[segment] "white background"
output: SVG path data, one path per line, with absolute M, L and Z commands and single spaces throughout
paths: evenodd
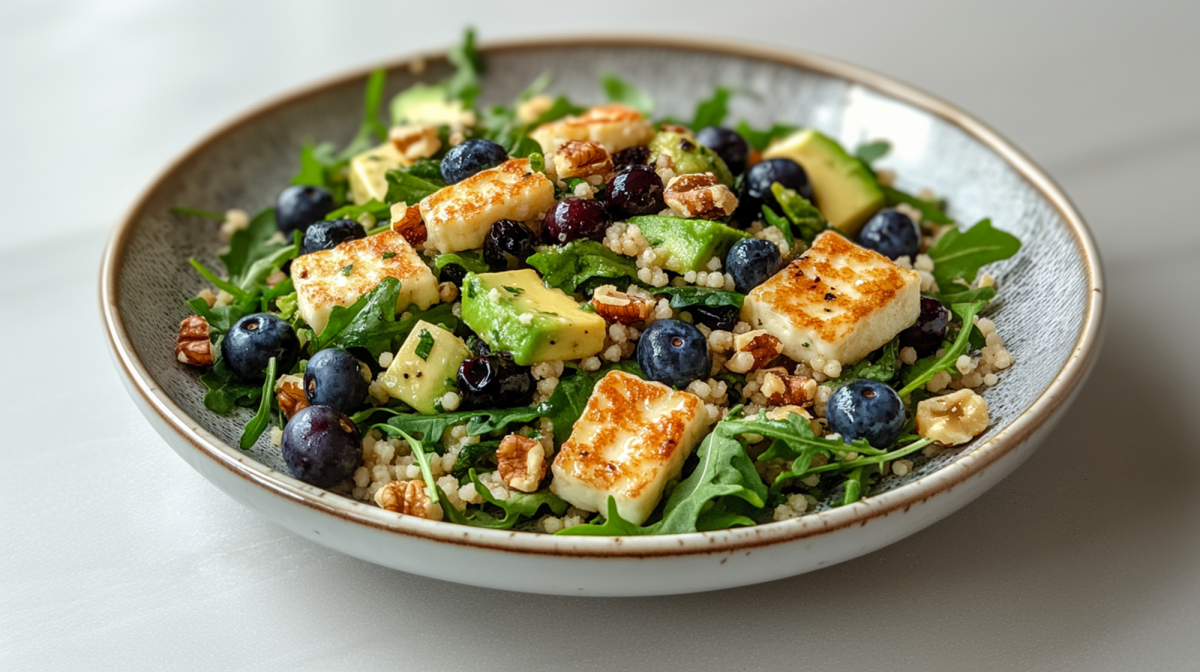
M 540 3 L 164 1 L 65 2 L 1 0 L 0 16 L 0 357 L 0 669 L 280 668 L 657 670 L 858 669 L 921 670 L 1188 670 L 1200 668 L 1200 483 L 1196 273 L 1200 241 L 1196 199 L 1200 160 L 1200 2 L 858 1 Z M 1088 387 L 1038 454 L 993 491 L 951 518 L 881 552 L 819 572 L 757 587 L 673 598 L 606 600 L 523 596 L 442 583 L 375 567 L 293 537 L 243 509 L 185 466 L 151 430 L 122 391 L 98 325 L 94 281 L 104 236 L 160 168 L 203 134 L 246 107 L 312 80 L 455 42 L 468 21 L 487 39 L 597 32 L 704 36 L 815 52 L 883 72 L 958 103 L 1016 142 L 1062 184 L 1087 217 L 1106 261 L 1109 319 L 1105 346 Z

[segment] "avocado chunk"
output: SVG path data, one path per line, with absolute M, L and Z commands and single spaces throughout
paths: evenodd
M 462 100 L 450 100 L 446 88 L 441 85 L 431 85 L 417 83 L 395 96 L 389 104 L 393 125 L 413 124 L 443 126 L 469 126 L 475 123 L 474 113 L 464 109 Z
M 441 399 L 447 392 L 456 390 L 457 371 L 464 360 L 471 357 L 471 353 L 462 340 L 449 331 L 431 323 L 421 320 L 416 324 L 380 380 L 382 385 L 389 395 L 406 403 L 420 413 L 429 415 L 442 412 Z
M 702 145 L 689 135 L 671 131 L 661 131 L 654 136 L 649 144 L 652 159 L 657 160 L 658 156 L 664 153 L 671 157 L 672 169 L 677 175 L 701 173 L 711 173 L 726 186 L 732 188 L 734 184 L 734 177 L 722 159 L 712 150 Z
M 373 199 L 385 202 L 388 189 L 386 177 L 387 172 L 407 165 L 400 153 L 389 141 L 354 156 L 349 162 L 349 180 L 351 196 L 356 205 L 362 205 Z
M 594 313 L 582 310 L 573 298 L 560 290 L 545 287 L 536 271 L 528 269 L 494 273 L 468 273 L 463 281 L 462 320 L 495 351 L 510 351 L 517 364 L 525 366 L 538 362 L 577 359 L 597 354 L 603 349 L 606 327 L 604 319 Z
M 803 167 L 812 185 L 815 204 L 830 226 L 849 236 L 855 236 L 864 223 L 884 205 L 884 195 L 869 169 L 849 154 L 834 140 L 814 130 L 806 129 L 795 133 L 771 144 L 763 153 L 763 159 L 780 158 L 791 159 Z
M 640 216 L 627 219 L 629 223 L 637 225 L 651 246 L 658 252 L 663 268 L 679 273 L 707 270 L 707 266 L 713 257 L 724 259 L 729 250 L 737 241 L 751 236 L 746 233 L 714 221 L 699 219 L 689 219 L 667 216 Z

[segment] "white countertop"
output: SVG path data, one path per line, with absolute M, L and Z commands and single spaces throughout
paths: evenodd
M 0 338 L 0 514 L 0 669 L 266 668 L 672 670 L 882 669 L 895 670 L 1186 670 L 1200 668 L 1200 421 L 1193 382 L 1200 379 L 1200 358 L 1193 351 L 1200 321 L 1194 290 L 1200 235 L 1194 196 L 1200 171 L 1199 4 L 1161 0 L 1110 7 L 1084 2 L 779 2 L 699 3 L 658 8 L 643 2 L 609 2 L 583 7 L 579 18 L 545 3 L 486 3 L 446 20 L 429 3 L 345 2 L 285 9 L 262 2 L 49 2 L 0 4 L 0 195 L 0 283 L 7 295 Z M 294 537 L 236 504 L 185 465 L 150 428 L 124 393 L 100 329 L 95 288 L 99 252 L 110 227 L 164 164 L 211 128 L 251 104 L 310 80 L 454 42 L 465 19 L 479 27 L 483 40 L 562 32 L 659 31 L 805 49 L 890 74 L 965 107 L 1012 139 L 1061 183 L 1087 218 L 1107 262 L 1108 338 L 1088 386 L 1038 453 L 1003 483 L 961 512 L 885 550 L 819 572 L 759 586 L 699 595 L 646 599 L 581 599 L 519 595 L 443 583 L 376 567 Z

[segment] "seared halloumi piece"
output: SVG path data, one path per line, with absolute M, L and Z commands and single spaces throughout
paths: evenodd
M 529 220 L 548 210 L 554 203 L 554 187 L 542 172 L 531 171 L 529 159 L 512 159 L 494 168 L 484 170 L 455 184 L 447 186 L 422 200 L 419 207 L 428 232 L 428 243 L 442 254 L 480 248 L 491 225 L 500 219 Z
M 564 144 L 570 141 L 590 141 L 600 144 L 610 154 L 631 147 L 649 143 L 654 134 L 653 125 L 639 112 L 622 104 L 610 104 L 591 108 L 579 116 L 571 116 L 541 125 L 530 133 L 530 137 L 539 143 L 545 156 L 550 157 Z
M 372 290 L 386 277 L 396 277 L 401 283 L 397 313 L 413 303 L 424 309 L 439 301 L 438 286 L 432 272 L 401 234 L 386 231 L 368 237 L 343 243 L 334 248 L 300 256 L 292 262 L 291 275 L 296 289 L 298 311 L 317 334 L 323 330 L 333 306 L 350 306 L 361 296 Z
M 355 204 L 362 205 L 373 198 L 382 202 L 386 200 L 388 188 L 386 177 L 388 171 L 411 165 L 413 162 L 407 160 L 392 142 L 387 142 L 354 156 L 349 163 L 348 174 L 351 196 Z
M 902 268 L 880 254 L 856 245 L 837 233 L 827 231 L 818 236 L 810 249 L 746 296 L 740 316 L 755 329 L 764 329 L 781 340 L 784 355 L 794 360 L 807 362 L 817 355 L 851 365 L 886 343 L 917 320 L 920 312 L 920 278 L 918 273 Z
M 655 508 L 669 479 L 677 477 L 687 456 L 701 439 L 708 426 L 708 412 L 698 397 L 618 371 L 611 371 L 597 383 L 580 418 L 575 424 L 570 438 L 562 445 L 552 465 L 553 479 L 549 489 L 574 506 L 591 511 L 605 511 L 608 497 L 614 498 L 621 517 L 638 524 L 643 523 Z

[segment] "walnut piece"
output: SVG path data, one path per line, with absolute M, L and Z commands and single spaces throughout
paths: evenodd
M 738 205 L 738 200 L 731 190 L 723 184 L 711 173 L 682 174 L 671 179 L 668 183 L 664 192 L 664 199 L 673 212 L 682 217 L 695 217 L 707 219 L 714 219 L 732 214 Z
M 735 336 L 735 354 L 727 361 L 726 366 L 729 370 L 738 373 L 744 373 L 764 366 L 777 357 L 782 351 L 782 345 L 779 339 L 766 331 L 759 329 Z
M 185 364 L 196 366 L 210 366 L 214 364 L 209 333 L 209 325 L 203 317 L 197 316 L 190 316 L 181 322 L 178 336 L 174 351 L 177 360 Z
M 422 219 L 418 206 L 409 206 L 402 201 L 391 206 L 391 218 L 390 227 L 392 231 L 400 234 L 414 248 L 425 243 L 428 237 L 428 231 Z
M 611 158 L 603 146 L 598 143 L 590 141 L 569 141 L 557 149 L 554 159 L 556 175 L 561 179 L 576 177 L 586 177 L 594 175 L 602 175 L 612 171 L 613 166 Z
M 283 375 L 276 382 L 275 389 L 277 397 L 278 406 L 288 420 L 297 413 L 309 405 L 303 386 L 303 380 L 300 376 L 290 375 Z
M 663 123 L 659 125 L 660 132 L 677 133 L 687 136 L 692 136 L 692 131 L 687 127 L 682 125 L 669 123 Z
M 615 322 L 626 325 L 646 319 L 653 311 L 655 304 L 653 300 L 638 298 L 617 290 L 614 285 L 604 285 L 594 291 L 591 303 L 597 314 L 604 318 L 608 322 Z
M 432 503 L 428 495 L 424 481 L 419 479 L 410 481 L 394 481 L 390 482 L 376 492 L 374 499 L 378 506 L 389 511 L 438 521 L 443 519 L 444 513 L 441 505 Z
M 441 143 L 438 137 L 438 126 L 426 125 L 407 125 L 392 127 L 389 131 L 389 140 L 401 155 L 408 161 L 414 163 L 419 159 L 433 156 L 441 148 Z
M 779 406 L 805 406 L 810 405 L 815 402 L 818 386 L 815 380 L 801 376 L 797 376 L 780 373 L 769 372 L 764 375 L 759 389 L 772 405 Z
M 498 472 L 503 481 L 510 487 L 521 492 L 535 492 L 546 471 L 545 450 L 541 443 L 532 439 L 511 433 L 502 440 L 497 450 Z
M 989 419 L 988 407 L 985 400 L 970 389 L 963 389 L 947 395 L 929 398 L 918 403 L 916 417 L 916 425 L 918 433 L 921 437 L 931 439 L 948 446 L 957 445 L 968 441 L 984 431 L 988 427 Z

